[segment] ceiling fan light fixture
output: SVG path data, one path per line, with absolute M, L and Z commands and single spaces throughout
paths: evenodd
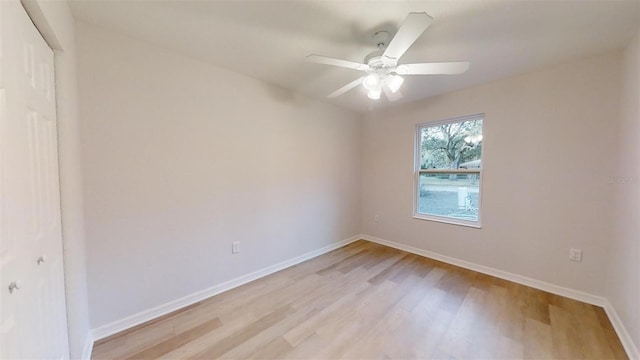
M 379 100 L 381 96 L 381 89 L 382 88 L 378 87 L 368 91 L 367 95 L 370 99 L 375 100 Z
M 380 87 L 380 80 L 378 76 L 374 74 L 369 74 L 371 75 L 366 76 L 363 82 L 363 87 L 369 91 L 375 90 L 375 89 Z
M 390 74 L 386 77 L 385 81 L 392 93 L 396 93 L 400 88 L 404 81 L 404 77 L 403 79 L 402 77 L 397 75 Z

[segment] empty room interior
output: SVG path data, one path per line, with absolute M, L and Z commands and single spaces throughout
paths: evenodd
M 4 0 L 0 2 L 0 106 L 0 248 L 2 331 L 0 358 L 143 359 L 473 359 L 640 359 L 640 1 L 196 1 Z

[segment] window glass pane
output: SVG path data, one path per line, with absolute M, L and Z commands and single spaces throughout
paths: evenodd
M 420 128 L 420 169 L 456 169 L 460 168 L 473 169 L 477 169 L 481 168 L 482 139 L 482 119 L 468 120 L 452 123 L 424 127 Z
M 419 177 L 419 187 L 418 212 L 423 214 L 439 216 L 472 221 L 478 221 L 479 193 L 479 174 L 475 173 L 422 173 Z

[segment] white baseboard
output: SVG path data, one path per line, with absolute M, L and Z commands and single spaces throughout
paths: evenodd
M 608 302 L 604 297 L 598 296 L 538 280 L 489 267 L 439 254 L 403 244 L 363 234 L 362 239 L 401 250 L 437 260 L 447 263 L 503 279 L 562 296 L 594 305 L 603 307 Z
M 94 342 L 135 326 L 180 309 L 221 293 L 240 286 L 255 280 L 313 258 L 361 239 L 360 234 L 347 239 L 333 243 L 324 247 L 262 269 L 239 277 L 204 290 L 197 292 L 150 309 L 107 324 L 91 330 L 91 336 Z
M 629 358 L 632 359 L 640 360 L 640 352 L 637 346 L 634 342 L 620 318 L 614 308 L 612 304 L 607 300 L 604 307 L 605 311 L 613 326 Z
M 91 332 L 90 332 L 86 335 L 85 344 L 82 353 L 82 359 L 85 360 L 90 360 L 91 358 L 94 342 Z

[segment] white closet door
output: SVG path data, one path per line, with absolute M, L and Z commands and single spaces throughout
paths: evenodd
M 1 326 L 0 358 L 16 358 L 58 359 L 68 357 L 68 344 L 63 271 L 58 166 L 53 52 L 45 42 L 18 1 L 1 0 L 0 5 L 0 42 L 1 46 L 0 89 L 0 287 Z

